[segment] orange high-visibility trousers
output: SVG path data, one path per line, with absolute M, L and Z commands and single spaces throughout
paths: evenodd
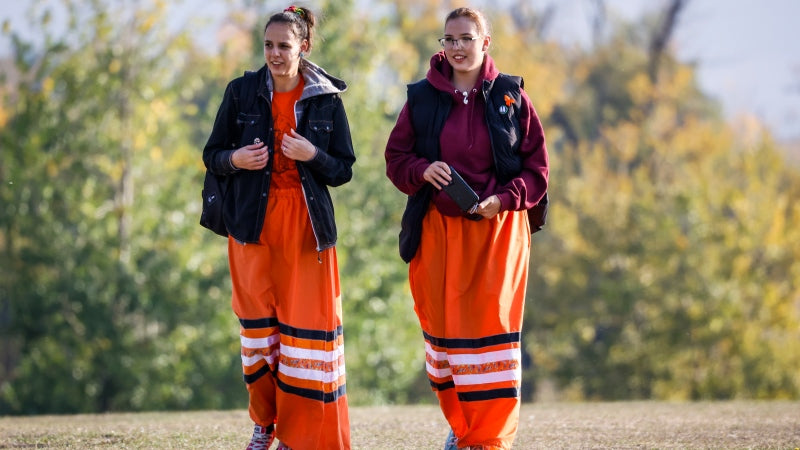
M 264 426 L 275 424 L 277 438 L 293 449 L 350 449 L 349 421 L 345 387 L 345 373 L 341 302 L 336 253 L 334 247 L 318 253 L 308 213 L 301 189 L 270 189 L 266 218 L 258 244 L 242 244 L 229 237 L 229 258 L 233 290 L 232 305 L 241 325 L 241 353 L 244 377 L 249 394 L 249 413 L 255 423 Z
M 492 218 L 473 221 L 464 218 L 444 216 L 431 206 L 423 221 L 421 243 L 415 257 L 409 265 L 409 278 L 416 311 L 424 335 L 428 378 L 445 416 L 458 440 L 458 447 L 478 445 L 494 449 L 510 449 L 517 431 L 520 401 L 521 367 L 520 339 L 530 251 L 530 228 L 525 211 L 505 211 Z

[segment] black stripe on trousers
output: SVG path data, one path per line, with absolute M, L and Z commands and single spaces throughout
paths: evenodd
M 240 318 L 239 321 L 241 326 L 246 329 L 254 329 L 269 328 L 274 327 L 279 325 L 277 318 L 273 317 L 268 318 L 252 319 L 246 319 Z
M 326 393 L 322 391 L 292 386 L 284 382 L 278 376 L 276 380 L 278 387 L 285 392 L 296 395 L 313 400 L 321 401 L 325 403 L 329 403 L 337 401 L 340 397 L 344 397 L 346 394 L 346 385 L 339 386 L 338 389 L 332 392 Z
M 500 334 L 479 338 L 443 338 L 432 336 L 423 331 L 424 338 L 433 345 L 444 348 L 453 349 L 476 349 L 501 344 L 516 343 L 520 342 L 521 332 L 516 332 Z
M 246 384 L 250 384 L 254 383 L 263 376 L 270 372 L 270 368 L 268 364 L 266 364 L 257 371 L 251 374 L 243 374 L 243 378 Z
M 346 395 L 346 385 L 342 385 L 335 391 L 328 393 L 317 390 L 295 387 L 281 381 L 279 377 L 275 377 L 276 383 L 279 388 L 285 392 L 297 395 L 302 397 L 327 403 L 333 402 Z M 269 373 L 269 367 L 266 365 L 254 373 L 249 375 L 244 375 L 244 381 L 250 385 Z
M 503 389 L 498 389 L 482 391 L 464 392 L 456 393 L 460 401 L 474 401 L 489 400 L 503 398 L 516 398 L 520 396 L 520 392 L 519 388 L 501 388 Z M 429 380 L 433 389 L 437 391 L 443 391 L 448 389 L 455 388 L 454 382 L 450 381 L 443 383 L 437 383 L 431 380 Z
M 459 400 L 464 402 L 475 401 L 490 400 L 504 398 L 518 398 L 520 395 L 520 389 L 515 387 L 516 388 L 505 388 L 482 391 L 462 392 L 457 393 Z
M 431 381 L 429 377 L 429 381 L 433 389 L 438 391 L 442 391 L 448 389 L 454 388 L 455 386 L 453 380 L 442 383 L 437 383 L 432 380 Z
M 340 324 L 334 331 L 328 331 L 297 328 L 281 323 L 274 317 L 269 318 L 251 319 L 239 319 L 241 326 L 246 329 L 256 329 L 269 328 L 278 326 L 280 334 L 297 338 L 324 341 L 333 341 L 343 334 L 343 328 Z

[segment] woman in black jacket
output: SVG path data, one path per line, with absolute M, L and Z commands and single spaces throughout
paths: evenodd
M 315 17 L 308 8 L 291 7 L 270 17 L 264 33 L 265 67 L 232 81 L 227 88 L 202 157 L 210 172 L 227 177 L 228 188 L 224 203 L 223 219 L 229 235 L 228 248 L 233 291 L 232 305 L 241 325 L 241 353 L 244 377 L 250 397 L 249 412 L 256 426 L 248 449 L 268 448 L 277 435 L 281 448 L 310 449 L 350 449 L 350 439 L 345 384 L 340 291 L 335 245 L 337 238 L 333 206 L 327 186 L 337 186 L 350 181 L 355 160 L 347 118 L 340 96 L 347 85 L 304 58 L 311 51 Z

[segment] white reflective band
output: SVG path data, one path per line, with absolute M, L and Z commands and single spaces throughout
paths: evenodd
M 434 360 L 441 361 L 446 361 L 447 359 L 447 353 L 443 352 L 435 351 L 428 342 L 425 342 L 425 345 L 426 353 L 430 355 Z
M 281 345 L 280 350 L 286 357 L 322 361 L 327 362 L 338 361 L 340 357 L 344 354 L 344 349 L 342 345 L 332 351 L 312 350 L 285 345 Z
M 267 348 L 273 345 L 280 340 L 280 334 L 274 334 L 264 338 L 251 338 L 240 335 L 241 342 L 241 346 L 243 347 L 252 349 Z
M 510 360 L 519 361 L 521 360 L 521 352 L 519 348 L 513 348 L 502 350 L 476 354 L 451 354 L 447 356 L 451 366 L 458 365 L 471 365 L 491 363 L 501 361 L 506 361 Z
M 330 383 L 336 381 L 345 374 L 345 369 L 344 365 L 337 366 L 336 371 L 328 372 L 318 370 L 289 367 L 282 364 L 280 364 L 278 370 L 284 374 L 296 378 L 326 383 Z
M 434 377 L 439 378 L 443 378 L 450 377 L 452 373 L 451 369 L 449 367 L 440 369 L 434 368 L 433 366 L 426 362 L 426 368 L 428 373 Z
M 518 369 L 498 372 L 493 372 L 480 374 L 460 375 L 453 375 L 452 377 L 456 385 L 475 385 L 509 381 L 517 381 L 521 379 L 521 369 L 517 368 Z
M 267 355 L 257 354 L 252 356 L 248 356 L 242 355 L 241 359 L 244 366 L 252 366 L 264 358 L 268 364 L 274 364 L 280 352 L 276 348 L 271 354 Z

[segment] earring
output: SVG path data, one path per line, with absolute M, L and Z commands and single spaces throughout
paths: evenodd
M 302 58 L 304 57 L 304 53 L 302 50 L 299 54 L 299 57 Z

